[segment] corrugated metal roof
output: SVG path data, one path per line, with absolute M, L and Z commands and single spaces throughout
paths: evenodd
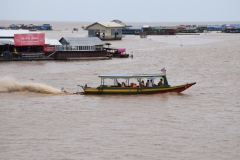
M 63 45 L 56 39 L 51 39 L 45 38 L 45 45 L 52 45 L 56 46 L 59 45 Z
M 39 32 L 35 32 L 27 30 L 0 30 L 0 37 L 14 37 L 14 34 L 19 34 L 34 33 L 41 33 Z
M 236 26 L 234 27 L 239 26 L 240 26 L 240 24 L 230 24 L 230 26 Z
M 94 24 L 99 24 L 105 27 L 115 27 L 120 28 L 118 27 L 123 27 L 123 25 L 121 25 L 115 22 L 96 22 L 86 27 L 87 30 L 90 26 L 96 25 Z
M 208 27 L 222 27 L 222 25 L 208 25 Z
M 92 46 L 101 45 L 105 45 L 106 43 L 102 41 L 97 37 L 62 37 L 62 39 L 64 39 L 70 44 L 68 45 L 75 46 Z
M 0 39 L 0 45 L 4 45 L 9 44 L 10 45 L 14 45 L 14 40 L 11 38 L 6 38 L 4 39 Z
M 149 25 L 143 25 L 142 28 L 148 28 L 152 26 Z
M 151 29 L 159 30 L 164 29 L 176 29 L 178 27 L 172 26 L 154 26 L 156 27 L 151 27 Z
M 139 27 L 127 27 L 124 29 L 137 30 L 141 30 L 143 28 Z
M 122 27 L 124 26 L 115 22 L 96 22 L 106 27 Z

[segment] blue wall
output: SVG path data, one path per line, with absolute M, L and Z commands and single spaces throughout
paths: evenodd
M 38 29 L 43 30 L 52 30 L 52 26 L 47 25 L 43 25 L 38 27 L 40 28 Z

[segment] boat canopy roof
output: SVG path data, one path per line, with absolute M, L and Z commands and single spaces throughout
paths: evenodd
M 128 79 L 132 78 L 139 79 L 146 78 L 150 78 L 155 79 L 153 78 L 162 77 L 166 75 L 162 73 L 163 74 L 103 74 L 99 75 L 100 78 L 105 79 L 114 79 L 121 78 Z

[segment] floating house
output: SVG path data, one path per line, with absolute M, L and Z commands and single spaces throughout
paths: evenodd
M 207 27 L 209 26 L 205 25 L 197 25 L 197 28 L 198 32 L 202 32 L 201 33 L 205 31 L 207 31 Z
M 222 31 L 224 25 L 209 25 L 207 28 L 208 31 Z
M 34 30 L 32 29 L 37 30 L 52 30 L 52 26 L 49 24 L 44 24 L 40 25 L 34 24 L 30 24 L 26 25 L 22 24 L 12 24 L 7 28 L 15 30 L 18 29 L 23 29 Z
M 177 32 L 179 32 L 180 33 L 185 31 L 186 29 L 186 25 L 181 25 L 177 26 Z
M 38 29 L 38 25 L 36 24 L 30 24 L 26 25 L 23 25 L 22 29 L 33 29 L 37 30 Z
M 151 26 L 149 25 L 142 25 L 144 26 L 139 26 L 142 28 L 143 32 L 148 32 Z
M 122 30 L 122 34 L 135 35 L 139 35 L 139 33 L 143 31 L 142 28 L 143 27 L 138 27 L 128 26 L 124 26 Z
M 81 51 L 92 51 L 103 50 L 103 46 L 107 44 L 99 39 L 100 38 L 94 37 L 63 37 L 58 41 L 63 45 L 61 46 L 60 46 L 58 50 L 60 51 L 64 50 Z
M 172 35 L 176 34 L 177 28 L 178 27 L 172 26 L 156 26 L 154 27 L 150 27 L 148 33 L 148 35 Z
M 59 46 L 55 46 L 55 51 L 54 51 L 47 53 L 46 52 L 46 57 L 49 57 L 60 60 L 77 59 L 89 57 L 93 58 L 94 57 L 103 58 L 107 58 L 107 51 L 103 49 L 103 46 L 107 44 L 101 40 L 97 37 L 63 37 L 58 41 L 63 45 Z
M 240 24 L 232 24 L 228 25 L 224 25 L 223 27 L 223 30 L 221 31 L 228 33 L 240 33 Z
M 195 33 L 199 32 L 197 28 L 197 25 L 186 25 L 186 27 L 184 31 L 182 32 L 187 33 Z
M 123 26 L 115 22 L 96 22 L 86 27 L 86 30 L 88 30 L 88 37 L 97 37 L 101 39 L 102 40 L 121 40 L 123 38 L 122 31 Z
M 19 26 L 15 24 L 11 24 L 9 27 L 9 29 L 19 29 Z
M 52 30 L 52 26 L 49 24 L 44 24 L 39 26 L 38 25 L 37 29 L 42 30 Z
M 31 32 L 27 30 L 0 30 L 0 55 L 3 53 L 7 53 L 8 56 L 3 56 L 6 58 L 29 58 L 27 59 L 36 58 L 41 58 L 45 57 L 45 52 L 50 51 L 54 51 L 56 46 L 62 45 L 61 44 L 58 40 L 45 38 L 45 34 L 44 33 L 36 32 Z

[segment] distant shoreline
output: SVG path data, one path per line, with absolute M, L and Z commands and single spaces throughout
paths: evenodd
M 235 24 L 235 23 L 239 24 L 240 22 L 240 21 L 201 21 L 177 22 L 144 22 L 145 21 L 139 22 L 127 22 L 123 21 L 124 23 L 128 25 L 129 24 L 138 24 L 159 25 L 178 25 L 182 24 L 183 25 L 192 24 L 201 25 L 206 24 L 204 25 L 217 24 Z M 91 24 L 95 22 L 91 21 L 46 21 L 38 20 L 40 21 L 32 20 L 0 20 L 0 27 L 4 23 L 8 25 L 15 23 L 15 24 L 27 23 L 31 24 L 33 23 L 42 24 L 46 23 L 55 24 L 69 24 L 67 23 L 76 24 Z

